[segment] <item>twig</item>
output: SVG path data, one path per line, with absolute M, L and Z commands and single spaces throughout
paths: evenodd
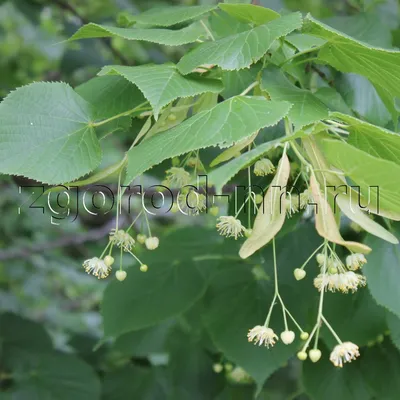
M 81 16 L 77 10 L 70 4 L 67 2 L 63 0 L 53 0 L 54 3 L 60 8 L 64 10 L 68 11 L 76 17 L 80 21 L 81 25 L 89 24 L 90 20 L 89 22 L 85 17 Z M 121 54 L 119 50 L 115 49 L 112 45 L 110 40 L 106 38 L 100 38 L 101 41 L 107 46 L 114 56 L 114 57 L 118 58 L 123 65 L 128 65 L 130 64 L 126 58 Z

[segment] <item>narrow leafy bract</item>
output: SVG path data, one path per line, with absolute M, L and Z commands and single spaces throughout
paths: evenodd
M 153 8 L 138 15 L 130 16 L 129 21 L 136 22 L 152 26 L 159 26 L 166 27 L 178 24 L 183 22 L 192 20 L 216 8 L 214 5 L 201 5 L 192 7 L 184 6 L 168 6 L 161 8 Z
M 356 40 L 314 19 L 309 15 L 305 20 L 305 31 L 329 41 L 319 50 L 318 59 L 331 65 L 341 72 L 353 72 L 367 77 L 374 85 L 385 104 L 391 113 L 393 118 L 397 120 L 398 112 L 395 106 L 395 97 L 400 98 L 400 51 L 394 51 L 377 48 Z
M 341 193 L 335 197 L 337 204 L 343 213 L 351 220 L 358 224 L 361 228 L 375 236 L 376 236 L 393 244 L 398 244 L 399 242 L 397 238 L 391 233 L 380 225 L 374 221 L 366 214 L 362 211 L 359 205 L 357 200 L 352 195 L 352 191 L 348 195 Z
M 132 67 L 126 66 L 106 66 L 100 71 L 99 75 L 112 74 L 118 74 L 137 86 L 149 101 L 154 111 L 154 115 L 157 120 L 160 111 L 163 107 L 179 97 L 188 97 L 207 92 L 219 93 L 223 88 L 222 84 L 219 80 L 213 79 L 209 79 L 193 76 L 182 76 L 173 64 L 166 64 L 162 65 L 149 65 Z
M 371 248 L 363 244 L 344 240 L 340 234 L 335 218 L 334 214 L 328 202 L 321 192 L 320 186 L 313 174 L 310 179 L 310 186 L 315 204 L 315 221 L 316 229 L 319 235 L 333 243 L 335 243 L 346 247 L 353 252 L 366 254 L 370 252 Z
M 94 130 L 90 125 L 93 114 L 93 107 L 83 99 L 68 85 L 64 83 L 35 83 L 22 87 L 11 93 L 0 105 L 0 172 L 15 175 L 22 175 L 35 180 L 51 184 L 58 184 L 74 180 L 88 173 L 97 167 L 101 160 L 101 149 Z
M 226 37 L 217 41 L 204 43 L 183 57 L 177 66 L 183 74 L 188 74 L 197 67 L 203 64 L 210 64 L 217 65 L 226 70 L 232 70 L 245 68 L 258 61 L 269 49 L 275 40 L 288 34 L 296 29 L 300 28 L 302 24 L 301 13 L 293 13 L 252 29 Z
M 205 34 L 204 30 L 198 22 L 179 30 L 161 29 L 145 29 L 123 28 L 101 25 L 93 23 L 89 23 L 78 30 L 69 40 L 75 40 L 92 38 L 113 37 L 117 37 L 129 40 L 133 40 L 151 42 L 171 46 L 179 46 L 185 44 L 194 42 L 200 38 Z
M 271 183 L 269 188 L 259 209 L 256 217 L 251 235 L 246 241 L 241 248 L 239 254 L 244 259 L 249 257 L 275 237 L 282 227 L 284 223 L 286 214 L 286 187 L 290 173 L 290 165 L 288 157 L 285 153 L 281 159 L 275 176 Z
M 219 104 L 210 110 L 199 113 L 188 119 L 178 126 L 163 133 L 150 138 L 138 146 L 131 149 L 128 153 L 128 166 L 126 179 L 128 183 L 148 169 L 166 159 L 197 149 L 213 146 L 227 147 L 238 141 L 247 137 L 264 127 L 275 125 L 287 114 L 290 108 L 290 104 L 286 102 L 267 101 L 264 97 L 255 97 L 237 96 Z
M 277 139 L 276 141 L 267 142 L 260 145 L 256 148 L 243 154 L 220 167 L 208 174 L 208 180 L 209 184 L 215 185 L 215 189 L 217 194 L 221 193 L 223 186 L 239 172 L 239 171 L 255 162 L 256 160 L 271 149 L 275 145 L 279 143 Z
M 267 91 L 270 96 L 273 100 L 283 100 L 291 102 L 293 105 L 288 115 L 297 130 L 305 125 L 324 119 L 328 117 L 328 108 L 310 91 L 305 89 L 301 89 L 292 84 L 283 73 L 282 71 L 275 67 L 271 66 L 263 71 L 261 85 L 262 89 Z

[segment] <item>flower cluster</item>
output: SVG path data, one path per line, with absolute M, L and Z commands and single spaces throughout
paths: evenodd
M 323 271 L 314 279 L 314 285 L 319 291 L 326 290 L 333 292 L 339 291 L 343 293 L 356 292 L 358 288 L 366 285 L 366 279 L 363 275 L 352 272 L 367 262 L 364 255 L 356 253 L 346 257 L 346 267 L 334 253 L 326 259 L 324 254 L 321 253 L 317 255 L 317 261 Z

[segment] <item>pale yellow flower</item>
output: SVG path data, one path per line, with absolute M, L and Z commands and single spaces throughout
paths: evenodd
M 360 355 L 359 351 L 359 347 L 353 343 L 349 342 L 345 342 L 335 346 L 333 350 L 330 355 L 330 361 L 337 367 L 343 367 L 343 363 L 347 363 L 356 359 Z
M 274 346 L 275 343 L 278 338 L 278 337 L 271 328 L 266 328 L 268 327 L 258 325 L 248 331 L 247 337 L 249 342 L 254 342 L 255 346 L 257 343 L 260 347 L 263 343 L 266 347 Z

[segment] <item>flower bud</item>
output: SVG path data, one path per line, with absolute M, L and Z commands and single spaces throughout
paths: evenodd
M 304 361 L 308 358 L 306 357 L 308 357 L 306 352 L 305 351 L 301 351 L 297 353 L 297 356 L 299 360 Z
M 109 267 L 112 265 L 113 265 L 114 261 L 114 258 L 112 256 L 108 255 L 104 258 L 104 262 L 108 268 Z
M 233 370 L 233 365 L 230 363 L 226 363 L 225 365 L 225 369 L 228 373 L 229 372 Z
M 294 275 L 295 279 L 299 281 L 300 280 L 304 279 L 304 278 L 306 275 L 306 271 L 302 269 L 298 268 L 297 267 L 294 271 Z
M 287 345 L 291 344 L 294 340 L 295 338 L 295 334 L 293 331 L 285 330 L 287 331 L 283 331 L 280 336 L 283 343 Z
M 321 253 L 318 253 L 316 257 L 317 263 L 321 265 L 323 265 L 325 261 L 325 255 Z
M 138 234 L 137 236 L 137 240 L 140 244 L 144 244 L 147 238 L 148 237 L 144 234 Z
M 209 210 L 210 214 L 213 216 L 217 216 L 219 212 L 219 207 L 217 206 L 212 206 Z
M 116 275 L 117 280 L 121 281 L 121 282 L 125 280 L 127 275 L 127 272 L 123 270 L 118 270 L 115 275 Z
M 315 363 L 319 361 L 322 355 L 321 351 L 318 349 L 313 349 L 309 351 L 309 355 L 310 359 L 313 363 Z
M 245 232 L 245 237 L 248 238 L 250 237 L 252 233 L 252 229 L 246 229 Z
M 338 268 L 336 266 L 332 266 L 328 268 L 328 273 L 332 275 L 337 274 L 338 272 Z
M 215 373 L 221 373 L 223 370 L 223 365 L 219 363 L 217 363 L 213 365 L 213 369 Z
M 259 194 L 258 193 L 255 197 L 255 200 L 256 204 L 261 204 L 263 201 L 263 196 Z
M 155 250 L 159 245 L 159 239 L 156 237 L 150 237 L 145 240 L 146 249 L 147 248 L 149 250 Z
M 306 340 L 309 338 L 309 333 L 307 332 L 301 332 L 300 336 L 301 340 L 305 341 Z
M 140 267 L 140 271 L 143 272 L 147 272 L 148 270 L 148 266 L 146 264 L 142 264 Z

